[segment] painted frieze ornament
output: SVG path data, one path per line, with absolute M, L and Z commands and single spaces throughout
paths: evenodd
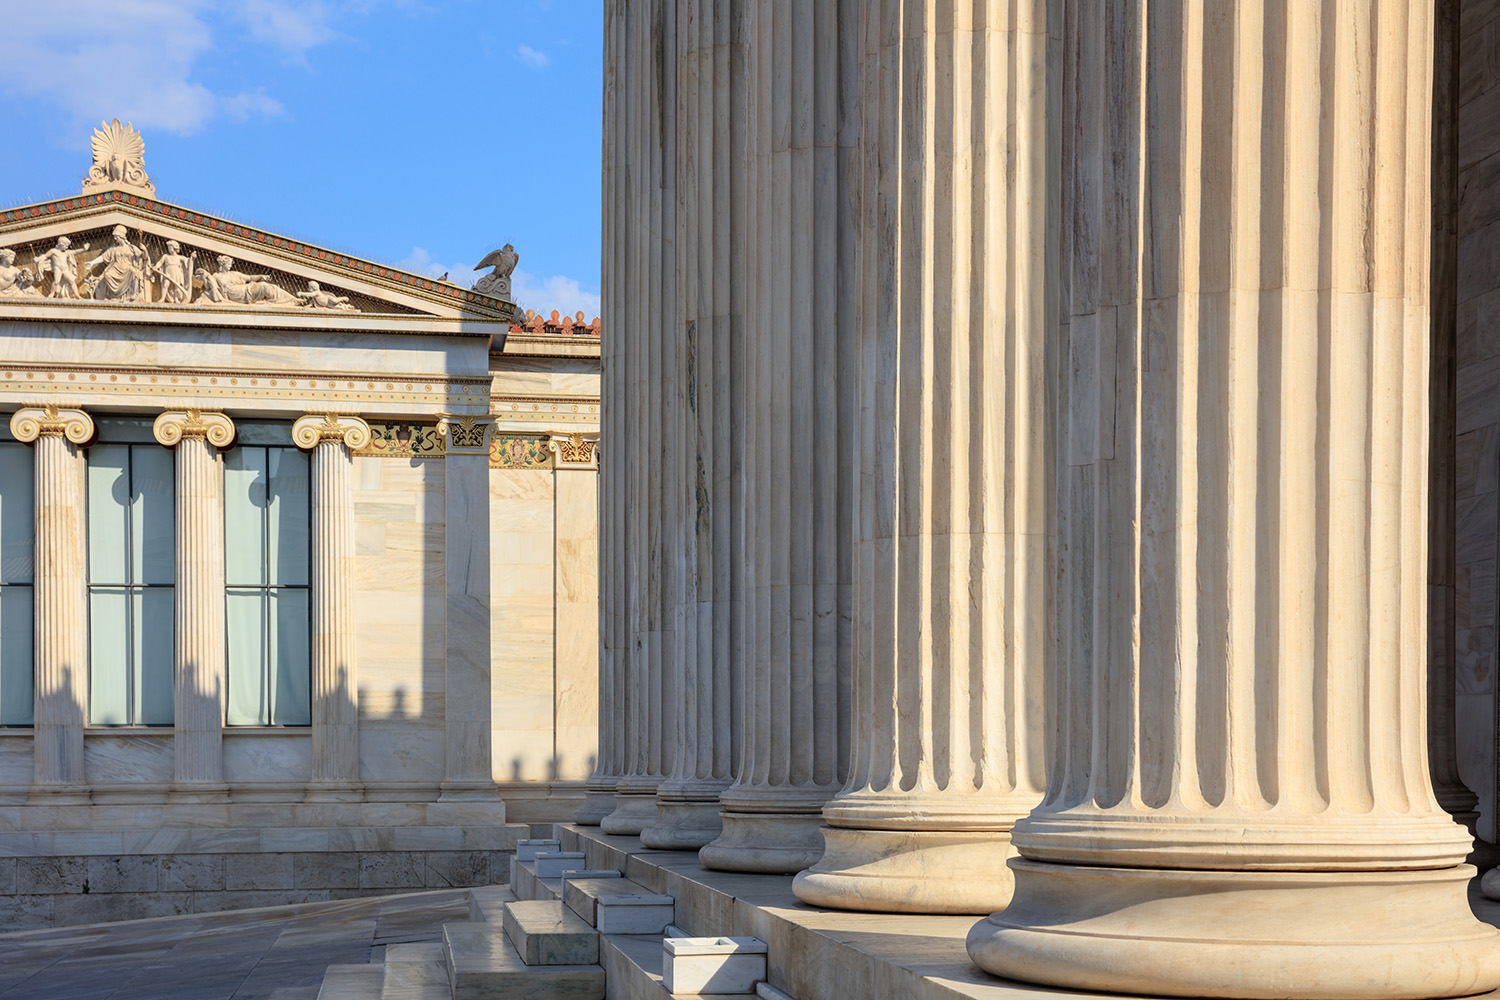
M 488 254 L 474 270 L 481 270 L 487 267 L 495 268 L 492 272 L 479 278 L 473 286 L 474 291 L 507 301 L 511 300 L 511 276 L 519 261 L 519 256 L 512 244 L 507 243 L 503 247 Z
M 51 434 L 60 435 L 73 444 L 82 445 L 94 436 L 94 425 L 92 419 L 82 410 L 61 408 L 55 404 L 47 404 L 40 407 L 28 407 L 15 411 L 10 422 L 10 429 L 13 436 L 22 443 L 32 443 L 40 436 Z
M 571 467 L 590 468 L 594 467 L 598 438 L 593 436 L 587 437 L 581 433 L 574 433 L 570 435 L 552 436 L 549 441 L 549 448 L 557 458 L 557 464 L 561 467 Z
M 128 123 L 123 125 L 116 118 L 95 130 L 91 141 L 93 161 L 82 188 L 84 194 L 96 191 L 120 189 L 154 197 L 155 189 L 146 172 L 144 164 L 144 142 L 140 132 Z
M 184 410 L 169 410 L 159 415 L 153 423 L 153 434 L 158 442 L 167 447 L 173 447 L 184 439 L 202 438 L 215 447 L 228 448 L 236 437 L 232 420 L 223 413 L 207 411 L 195 408 L 188 408 Z
M 297 446 L 305 450 L 312 450 L 321 442 L 341 442 L 352 452 L 364 448 L 370 443 L 371 435 L 370 425 L 359 417 L 334 413 L 306 414 L 293 423 L 292 436 Z
M 439 423 L 439 427 L 446 437 L 446 451 L 450 454 L 488 454 L 488 433 L 493 424 L 492 418 L 483 418 L 472 415 L 453 415 L 443 417 Z

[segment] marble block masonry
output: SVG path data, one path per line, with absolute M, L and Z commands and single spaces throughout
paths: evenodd
M 983 4 L 956 0 L 762 0 L 730 7 L 705 0 L 605 3 L 603 304 L 616 339 L 603 368 L 599 674 L 602 753 L 577 819 L 655 849 L 695 850 L 706 869 L 791 874 L 796 897 L 815 908 L 975 916 L 966 951 L 989 974 L 1063 989 L 1193 997 L 1438 998 L 1500 989 L 1500 935 L 1469 910 L 1475 797 L 1462 789 L 1451 615 L 1464 613 L 1451 565 L 1477 518 L 1454 526 L 1452 440 L 1495 402 L 1494 380 L 1451 384 L 1455 309 L 1469 272 L 1447 251 L 1455 191 L 1488 184 L 1481 171 L 1460 184 L 1448 159 L 1456 105 L 1483 83 L 1464 71 L 1454 5 L 1338 5 L 1269 0 Z

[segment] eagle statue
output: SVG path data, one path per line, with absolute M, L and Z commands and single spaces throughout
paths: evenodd
M 491 252 L 473 269 L 495 268 L 492 272 L 481 277 L 473 286 L 474 291 L 507 301 L 511 300 L 511 276 L 520 258 L 512 244 L 507 243 L 500 249 Z

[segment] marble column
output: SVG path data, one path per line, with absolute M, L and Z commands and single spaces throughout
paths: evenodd
M 793 882 L 795 895 L 813 905 L 896 912 L 977 913 L 1006 905 L 1013 887 L 1007 863 L 1011 826 L 1042 798 L 1045 689 L 1052 646 L 1049 568 L 1053 557 L 1052 434 L 1049 420 L 1055 292 L 1056 172 L 1050 169 L 1047 3 L 1037 0 L 1006 9 L 956 0 L 878 0 L 863 5 L 862 240 L 863 311 L 859 329 L 857 454 L 855 460 L 854 719 L 850 775 L 842 791 L 823 808 L 825 855 Z
M 429 811 L 430 816 L 442 815 L 448 820 L 504 822 L 504 809 L 493 775 L 492 745 L 489 472 L 489 445 L 493 417 L 467 414 L 444 416 L 439 425 L 445 441 L 444 478 L 445 525 L 444 544 L 445 615 L 444 646 L 445 771 L 438 804 L 456 803 L 453 807 Z
M 1500 933 L 1475 920 L 1466 901 L 1470 837 L 1434 799 L 1425 746 L 1431 5 L 1172 0 L 1140 7 L 1085 0 L 1070 7 L 1065 33 L 1065 175 L 1071 280 L 1060 445 L 1060 686 L 1047 798 L 1014 829 L 1015 900 L 970 931 L 969 955 L 998 975 L 1072 989 L 1195 997 L 1428 998 L 1482 993 L 1500 986 Z
M 818 4 L 785 0 L 751 3 L 753 38 L 747 121 L 733 129 L 749 134 L 747 195 L 754 229 L 729 258 L 751 266 L 753 334 L 736 334 L 735 344 L 752 343 L 734 381 L 743 385 L 747 445 L 745 570 L 751 593 L 740 763 L 735 783 L 722 794 L 723 833 L 699 853 L 705 866 L 722 870 L 792 874 L 813 865 L 823 853 L 822 810 L 848 774 L 852 675 L 852 485 L 859 280 L 856 264 L 859 182 L 858 5 L 850 0 Z
M 87 713 L 88 683 L 88 614 L 84 532 L 86 521 L 84 446 L 96 433 L 92 419 L 83 411 L 50 406 L 21 408 L 12 415 L 9 428 L 16 440 L 35 445 L 35 509 L 36 525 L 34 587 L 34 773 L 31 797 L 61 804 L 89 803 L 84 764 L 83 736 Z
M 311 595 L 312 599 L 311 688 L 312 775 L 305 795 L 309 801 L 358 801 L 361 796 L 359 752 L 358 675 L 354 610 L 355 562 L 352 452 L 370 442 L 369 424 L 358 417 L 334 414 L 307 414 L 295 421 L 292 430 L 293 439 L 300 449 L 311 452 Z
M 678 698 L 663 709 L 676 715 L 677 751 L 657 792 L 657 816 L 640 834 L 643 845 L 657 849 L 699 849 L 721 832 L 719 795 L 731 783 L 737 748 L 731 736 L 737 685 L 743 661 L 743 577 L 732 571 L 741 562 L 743 418 L 733 377 L 735 343 L 730 333 L 731 287 L 744 273 L 729 251 L 736 230 L 743 230 L 744 215 L 731 210 L 744 184 L 744 8 L 732 11 L 714 0 L 677 0 L 676 11 L 678 148 L 675 162 L 676 256 L 677 322 L 674 331 L 677 380 L 663 387 L 673 395 L 678 443 L 667 478 L 681 516 L 663 532 L 674 569 L 671 605 L 675 649 L 666 662 L 673 671 Z
M 656 792 L 675 759 L 677 738 L 674 606 L 676 567 L 671 555 L 679 508 L 676 481 L 678 437 L 673 386 L 677 385 L 676 316 L 676 198 L 674 190 L 676 81 L 676 0 L 652 0 L 646 3 L 607 5 L 607 61 L 618 61 L 622 77 L 616 122 L 606 122 L 606 133 L 618 125 L 623 161 L 621 257 L 604 259 L 605 273 L 621 283 L 621 322 L 613 335 L 623 340 L 622 405 L 612 423 L 630 443 L 622 473 L 626 490 L 623 530 L 625 598 L 625 758 L 615 792 L 616 809 L 600 823 L 605 833 L 637 835 L 657 818 Z
M 173 761 L 174 777 L 171 794 L 175 799 L 199 802 L 228 801 L 222 758 L 222 733 L 225 721 L 226 677 L 226 638 L 223 473 L 220 449 L 230 447 L 236 435 L 232 421 L 222 413 L 187 409 L 166 411 L 157 417 L 152 428 L 157 441 L 175 452 L 175 661 Z

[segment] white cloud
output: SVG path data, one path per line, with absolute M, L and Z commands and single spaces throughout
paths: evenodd
M 420 247 L 413 247 L 411 253 L 405 258 L 397 263 L 398 268 L 433 278 L 439 278 L 446 273 L 454 284 L 467 287 L 479 276 L 473 273 L 473 265 L 464 263 L 450 264 L 441 264 L 433 260 L 428 251 Z
M 252 93 L 243 93 L 221 100 L 220 104 L 225 114 L 235 121 L 244 121 L 255 116 L 271 117 L 281 114 L 285 108 L 280 102 L 266 94 L 262 88 Z
M 600 314 L 600 293 L 583 290 L 578 280 L 558 274 L 542 280 L 518 267 L 512 274 L 513 301 L 523 309 L 530 309 L 548 316 L 554 309 L 563 315 L 570 315 L 580 311 L 584 311 L 586 319 L 592 319 Z
M 518 46 L 517 52 L 522 62 L 535 69 L 545 68 L 549 64 L 550 60 L 547 54 L 523 44 Z
M 239 0 L 236 12 L 257 39 L 294 53 L 299 53 L 335 38 L 336 34 L 330 23 L 331 13 L 324 2 L 288 3 L 283 0 Z

